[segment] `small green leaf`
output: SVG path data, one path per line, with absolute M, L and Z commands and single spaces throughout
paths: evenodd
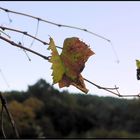
M 65 73 L 65 69 L 62 61 L 61 60 L 60 56 L 57 50 L 54 42 L 52 38 L 50 38 L 50 41 L 48 49 L 52 51 L 51 55 L 52 53 L 52 55 L 50 59 L 51 64 L 52 62 L 52 67 L 51 67 L 53 71 L 52 75 L 53 77 L 53 83 L 55 84 L 59 82 L 62 78 L 64 73 Z
M 140 69 L 140 61 L 138 60 L 136 60 L 136 63 L 137 69 Z

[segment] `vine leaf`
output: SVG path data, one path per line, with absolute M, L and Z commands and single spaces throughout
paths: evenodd
M 78 39 L 80 38 L 73 37 L 71 38 L 69 38 L 65 39 L 63 46 L 62 53 L 59 55 L 56 48 L 52 38 L 50 38 L 50 44 L 49 49 L 53 50 L 52 51 L 52 55 L 50 61 L 52 64 L 53 74 L 52 72 L 53 78 L 53 82 L 54 84 L 58 82 L 60 88 L 64 87 L 68 87 L 71 85 L 75 86 L 76 87 L 86 93 L 88 92 L 88 88 L 87 90 L 86 87 L 84 83 L 84 80 L 81 74 L 85 66 L 85 62 L 87 61 L 90 56 L 94 54 L 94 52 L 90 50 L 90 48 L 83 42 Z M 61 75 L 58 75 L 59 74 Z

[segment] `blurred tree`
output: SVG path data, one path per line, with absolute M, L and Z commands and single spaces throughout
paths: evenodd
M 23 137 L 27 137 L 27 138 L 32 136 L 33 137 L 37 136 L 36 135 L 33 130 L 33 126 L 34 122 L 35 114 L 31 108 L 23 105 L 23 104 L 20 103 L 16 101 L 11 101 L 9 104 L 9 110 L 11 111 L 16 123 L 18 129 L 21 136 Z
M 13 91 L 5 94 L 8 98 L 8 102 L 10 111 L 13 115 L 20 133 L 21 138 L 100 138 L 106 138 L 119 137 L 124 138 L 135 137 L 140 138 L 140 127 L 139 129 L 140 121 L 140 112 L 139 108 L 140 104 L 140 99 L 132 99 L 128 100 L 124 99 L 120 99 L 109 97 L 101 97 L 89 95 L 77 94 L 71 94 L 66 91 L 60 92 L 48 84 L 43 80 L 39 80 L 34 85 L 30 86 L 26 92 L 19 92 Z M 4 113 L 4 125 L 9 138 L 12 137 L 12 129 L 8 121 L 7 117 Z
M 44 103 L 40 100 L 35 97 L 31 97 L 27 99 L 23 102 L 23 104 L 24 106 L 29 107 L 36 113 L 40 112 L 43 107 L 44 107 Z

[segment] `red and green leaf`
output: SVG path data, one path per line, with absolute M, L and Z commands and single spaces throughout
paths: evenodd
M 69 38 L 65 39 L 61 55 L 59 55 L 52 39 L 50 39 L 50 44 L 49 49 L 53 50 L 52 51 L 52 54 L 50 62 L 52 63 L 53 74 L 53 82 L 54 84 L 58 82 L 60 88 L 63 87 L 72 85 L 76 87 L 86 93 L 88 92 L 88 89 L 86 89 L 83 78 L 81 74 L 85 66 L 85 64 L 89 57 L 95 53 L 92 51 L 91 50 L 88 45 L 87 45 L 83 42 L 78 39 L 80 38 L 73 37 L 71 38 Z M 59 73 L 59 77 L 58 75 Z

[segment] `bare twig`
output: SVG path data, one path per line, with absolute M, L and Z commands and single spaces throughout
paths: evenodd
M 120 89 L 117 87 L 113 88 L 103 87 L 96 84 L 92 82 L 85 78 L 84 79 L 84 80 L 95 86 L 100 89 L 104 89 L 113 90 Z
M 9 21 L 9 25 L 12 21 L 12 19 L 10 17 L 9 12 L 7 12 L 7 16 Z
M 0 36 L 0 40 L 1 39 L 11 44 L 12 45 L 25 50 L 30 52 L 43 58 L 47 60 L 49 60 L 49 57 L 46 57 L 46 56 L 34 51 L 19 44 L 15 43 L 15 42 L 8 39 L 4 37 Z
M 89 30 L 77 27 L 68 25 L 60 24 L 46 20 L 38 17 L 23 13 L 14 11 L 0 7 L 0 9 L 8 13 L 11 13 L 20 15 L 32 18 L 32 19 L 36 19 L 36 20 L 44 22 L 50 24 L 54 25 L 58 27 L 63 27 L 75 29 L 83 31 L 91 34 L 103 39 L 109 42 L 110 42 L 112 41 L 102 36 L 90 31 Z
M 26 50 L 23 49 L 23 50 L 29 61 L 31 61 L 31 59 L 27 53 Z
M 26 50 L 23 49 L 23 51 L 27 57 L 30 62 L 31 60 L 29 56 L 26 51 Z M 21 42 L 17 43 L 22 46 L 25 46 L 23 45 L 22 44 Z
M 40 39 L 35 37 L 35 36 L 28 34 L 28 32 L 15 29 L 2 26 L 0 26 L 1 29 L 4 30 L 8 30 L 20 33 L 32 38 L 44 44 L 45 45 L 49 45 L 47 42 L 43 41 Z
M 89 83 L 97 87 L 97 88 L 105 90 L 105 91 L 109 92 L 119 97 L 140 97 L 140 93 L 139 94 L 131 94 L 131 95 L 130 94 L 129 95 L 123 95 L 119 93 L 118 89 L 120 88 L 115 86 L 114 88 L 107 88 L 107 87 L 102 87 L 102 86 L 100 86 L 84 78 L 85 81 L 87 81 Z M 113 91 L 112 90 L 116 90 L 116 92 Z M 117 93 L 116 92 L 117 92 Z
M 30 34 L 26 31 L 22 31 L 14 28 L 15 29 L 3 26 L 0 26 L 0 27 L 3 31 L 6 30 L 7 30 L 15 32 L 20 33 L 31 38 L 33 38 L 33 40 L 30 46 L 30 49 L 33 43 L 35 39 L 36 40 L 40 42 L 44 45 L 49 45 L 49 43 L 40 39 L 36 37 L 37 31 L 36 32 L 35 36 L 34 36 Z M 116 52 L 115 51 L 115 50 L 112 43 L 111 44 L 111 45 L 115 54 L 117 59 L 117 63 L 119 63 L 119 59 Z M 31 61 L 31 60 L 27 54 L 25 50 L 24 51 L 27 56 L 29 61 Z M 62 47 L 58 46 L 56 46 L 57 48 L 62 49 Z M 39 21 L 38 20 L 38 22 L 39 22 Z M 37 27 L 38 29 L 38 26 Z
M 84 78 L 84 80 L 93 85 L 100 89 L 102 89 L 109 92 L 118 96 L 119 95 L 111 90 L 117 90 L 118 88 L 119 87 L 111 88 L 103 87 L 96 84 L 92 82 L 87 79 Z
M 1 123 L 0 121 L 1 130 L 3 137 L 6 138 L 6 136 L 3 125 L 3 113 L 4 109 L 3 111 L 4 108 L 2 104 L 1 107 Z
M 9 111 L 6 100 L 3 96 L 1 92 L 0 93 L 0 97 L 2 105 L 3 106 L 2 111 L 2 115 L 3 115 L 3 107 L 4 108 L 9 118 L 11 125 L 16 136 L 16 138 L 19 138 L 19 134 L 17 129 L 13 118 L 10 112 Z M 3 117 L 1 119 L 2 127 L 1 125 L 2 128 L 2 132 L 3 130 L 4 137 L 6 137 L 4 132 L 3 125 Z
M 16 29 L 6 27 L 2 26 L 0 26 L 1 29 L 4 30 L 9 30 L 15 32 L 17 32 L 29 37 L 34 39 L 40 42 L 44 45 L 49 45 L 49 43 L 47 43 L 47 42 L 40 39 L 32 35 L 25 31 L 23 31 Z M 56 46 L 57 48 L 62 49 L 62 47 Z
M 36 31 L 34 36 L 37 37 L 39 26 L 39 21 L 38 19 L 37 24 Z M 31 48 L 35 40 L 35 38 L 34 38 L 31 43 L 29 48 Z
M 1 31 L 0 35 L 2 33 L 3 34 L 7 36 L 9 38 L 11 38 L 9 35 L 4 32 L 0 30 L 0 33 Z

